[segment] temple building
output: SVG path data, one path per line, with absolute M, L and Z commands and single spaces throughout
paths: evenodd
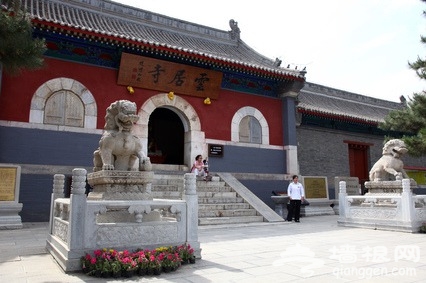
M 46 39 L 45 67 L 35 71 L 25 71 L 17 77 L 3 74 L 0 92 L 0 163 L 21 165 L 20 200 L 24 205 L 21 215 L 24 221 L 48 221 L 53 173 L 70 175 L 73 168 L 80 167 L 90 170 L 93 166 L 93 153 L 96 149 L 105 124 L 105 109 L 116 100 L 129 100 L 137 104 L 139 119 L 135 133 L 142 141 L 145 153 L 150 157 L 155 169 L 188 171 L 198 153 L 208 160 L 211 172 L 229 172 L 269 206 L 271 191 L 285 191 L 292 174 L 327 177 L 329 191 L 334 191 L 334 176 L 353 176 L 365 181 L 368 176 L 368 170 L 381 154 L 385 132 L 378 129 L 378 124 L 392 110 L 404 107 L 404 103 L 396 103 L 372 98 L 306 82 L 307 70 L 282 67 L 280 60 L 267 58 L 246 44 L 240 36 L 240 28 L 235 20 L 229 20 L 229 30 L 220 30 L 105 0 L 23 0 L 23 6 L 31 16 L 35 37 Z M 411 159 L 407 164 L 415 171 L 422 171 L 422 159 Z

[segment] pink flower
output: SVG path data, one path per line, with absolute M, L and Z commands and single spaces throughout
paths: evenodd
M 162 253 L 161 254 L 160 253 L 158 257 L 161 262 L 163 259 L 164 259 L 165 255 L 166 254 Z

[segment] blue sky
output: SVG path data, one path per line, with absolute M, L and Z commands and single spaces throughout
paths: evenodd
M 413 70 L 409 69 L 408 62 L 417 60 L 417 56 L 426 57 L 425 46 L 420 43 L 420 35 L 426 36 L 426 18 L 421 14 L 426 8 L 426 4 L 418 0 L 297 0 L 228 1 L 218 0 L 207 2 L 188 0 L 177 1 L 173 0 L 119 0 L 118 2 L 183 20 L 223 30 L 230 30 L 229 23 L 230 18 L 236 20 L 241 31 L 241 39 L 258 52 L 272 59 L 281 58 L 283 66 L 288 66 L 302 68 L 306 66 L 307 72 L 307 81 L 368 96 L 398 102 L 401 94 L 408 98 L 414 93 L 426 90 L 426 81 L 418 78 Z

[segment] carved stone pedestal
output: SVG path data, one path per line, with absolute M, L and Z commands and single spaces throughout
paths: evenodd
M 151 171 L 111 171 L 103 170 L 87 174 L 87 178 L 89 185 L 94 189 L 89 194 L 87 199 L 90 200 L 152 200 L 151 187 L 154 173 Z
M 289 201 L 289 197 L 287 196 L 271 196 L 271 198 L 273 201 L 275 205 L 275 212 L 279 215 L 284 219 L 286 219 L 288 211 L 287 210 L 287 205 Z
M 23 205 L 22 203 L 8 202 L 1 202 L 0 205 L 0 230 L 3 229 L 19 229 L 23 228 L 23 226 L 21 218 L 19 214 L 22 210 Z
M 426 215 L 425 196 L 417 196 L 413 194 L 410 185 L 414 183 L 408 179 L 393 181 L 380 181 L 366 182 L 365 186 L 369 189 L 368 193 L 362 196 L 348 196 L 346 192 L 345 182 L 340 182 L 339 207 L 339 218 L 338 222 L 340 226 L 369 228 L 407 232 L 417 232 L 419 228 L 426 219 Z
M 399 196 L 401 195 L 403 190 L 402 185 L 402 181 L 400 180 L 396 180 L 398 181 L 371 181 L 365 182 L 365 188 L 369 190 L 368 191 L 365 195 L 366 196 L 380 196 L 378 195 L 393 196 L 391 195 Z M 412 179 L 410 179 L 410 188 L 417 187 L 417 183 Z

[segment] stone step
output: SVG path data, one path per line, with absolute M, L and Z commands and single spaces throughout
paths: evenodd
M 184 174 L 189 172 L 189 167 L 185 165 L 177 165 L 161 164 L 157 164 L 153 163 L 152 166 L 152 170 L 156 173 L 163 173 L 163 172 L 167 174 L 179 174 L 184 175 Z
M 263 222 L 263 216 L 245 216 L 241 217 L 211 217 L 199 218 L 199 225 L 211 225 L 230 224 L 252 223 L 254 222 Z
M 263 216 L 258 216 L 256 211 L 235 192 L 235 190 L 217 176 L 210 181 L 197 180 L 196 184 L 199 206 L 198 217 L 199 215 L 199 225 L 207 225 L 230 224 L 240 223 L 263 222 Z M 154 179 L 152 185 L 152 197 L 158 199 L 180 199 L 183 188 L 183 177 L 186 172 L 178 171 L 172 172 L 160 171 L 154 173 Z
M 171 179 L 156 179 L 158 180 L 153 180 L 152 185 L 155 186 L 178 186 L 183 187 L 183 181 L 179 180 Z
M 243 202 L 241 203 L 228 203 L 208 204 L 199 204 L 199 210 L 226 210 L 245 209 L 249 209 L 250 207 L 251 206 L 247 203 Z
M 235 197 L 236 193 L 229 187 L 213 187 L 209 189 L 207 188 L 202 189 L 204 190 L 197 190 L 197 194 L 200 196 L 204 195 L 205 196 L 210 196 L 211 198 L 212 194 L 214 194 L 218 195 L 222 194 L 224 195 L 229 194 L 230 197 Z M 154 191 L 158 192 L 175 191 L 179 191 L 182 187 L 174 185 L 166 185 L 152 184 L 151 192 L 155 192 Z
M 151 192 L 158 192 L 175 191 L 179 191 L 179 186 L 162 185 L 156 185 L 152 184 Z
M 211 188 L 220 187 L 228 187 L 225 182 L 221 181 L 214 181 L 216 182 L 210 181 L 209 182 L 203 181 L 197 181 L 196 183 L 197 189 Z
M 199 210 L 198 214 L 199 218 L 218 217 L 232 217 L 251 216 L 256 216 L 257 214 L 256 210 L 252 209 L 235 209 L 233 210 Z
M 244 204 L 244 200 L 241 198 L 233 196 L 234 197 L 229 197 L 225 195 L 220 195 L 212 196 L 210 195 L 215 193 L 198 193 L 199 198 L 198 199 L 199 205 L 204 204 L 217 204 L 223 206 L 229 204 Z M 179 191 L 152 191 L 151 195 L 152 195 L 153 198 L 160 199 L 180 199 L 181 195 Z M 228 193 L 224 193 L 227 194 L 236 194 L 235 193 Z
M 176 191 L 160 191 L 162 192 L 153 191 L 151 194 L 153 198 L 158 199 L 181 199 L 181 195 L 180 192 Z
M 236 192 L 209 192 L 211 191 L 202 192 L 198 191 L 197 193 L 199 198 L 236 198 L 237 196 Z
M 235 203 L 243 203 L 244 201 L 244 199 L 239 197 L 233 198 L 218 198 L 220 197 L 214 198 L 207 198 L 199 197 L 198 200 L 199 204 L 216 204 Z
M 197 192 L 232 192 L 234 191 L 231 187 L 227 186 L 213 186 L 211 187 L 197 187 Z

